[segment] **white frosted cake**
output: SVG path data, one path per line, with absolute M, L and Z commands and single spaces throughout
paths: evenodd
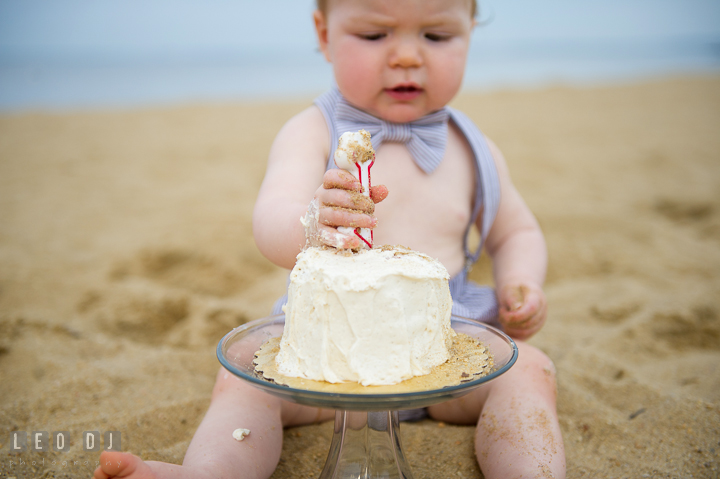
M 299 255 L 291 276 L 284 331 L 276 361 L 279 372 L 285 375 L 335 383 L 347 381 L 359 382 L 362 386 L 395 384 L 412 377 L 428 374 L 432 368 L 449 360 L 448 350 L 455 335 L 450 326 L 452 302 L 448 286 L 449 274 L 439 261 L 405 247 L 384 247 L 354 253 L 319 247 L 308 248 Z

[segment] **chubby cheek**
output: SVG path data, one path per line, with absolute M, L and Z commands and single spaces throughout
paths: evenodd
M 429 100 L 432 104 L 428 105 L 432 111 L 445 105 L 457 94 L 460 89 L 465 69 L 465 57 L 460 53 L 453 53 L 455 54 L 434 58 L 432 66 L 428 65 L 428 90 L 430 95 Z
M 361 49 L 346 48 L 343 55 L 336 56 L 333 60 L 334 76 L 339 88 L 350 102 L 360 106 L 382 89 L 381 78 L 381 68 L 376 56 Z

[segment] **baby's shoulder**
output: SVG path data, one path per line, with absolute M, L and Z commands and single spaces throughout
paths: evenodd
M 324 117 L 318 107 L 313 105 L 298 113 L 288 120 L 280 130 L 276 136 L 270 151 L 270 161 L 296 158 L 305 158 L 309 159 L 318 158 L 323 161 L 329 156 L 329 149 L 330 137 Z
M 470 144 L 480 145 L 487 142 L 487 139 L 476 123 L 468 115 L 457 109 L 449 107 L 446 108 L 449 116 L 450 132 L 455 132 L 455 140 L 461 139 L 463 141 Z
M 469 116 L 457 109 L 448 108 L 451 119 L 448 138 L 448 145 L 459 145 L 461 150 L 468 154 L 483 154 L 483 151 L 487 151 L 499 174 L 507 173 L 507 168 L 504 157 L 497 145 L 487 136 L 483 133 L 479 127 Z
M 321 140 L 329 140 L 328 128 L 324 116 L 316 105 L 312 105 L 298 113 L 288 120 L 279 132 L 278 137 L 288 135 L 295 137 L 301 136 L 308 140 L 318 139 Z

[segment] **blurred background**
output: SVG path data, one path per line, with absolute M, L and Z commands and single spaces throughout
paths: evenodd
M 209 402 L 218 366 L 214 353 L 216 343 L 230 328 L 265 315 L 286 289 L 287 272 L 262 257 L 252 235 L 253 210 L 273 140 L 283 124 L 332 84 L 331 70 L 316 49 L 311 16 L 314 0 L 0 0 L 0 443 L 9 431 L 67 431 L 76 439 L 85 431 L 122 431 L 122 447 L 148 459 L 180 463 Z M 546 326 L 531 342 L 550 356 L 558 370 L 558 410 L 568 458 L 568 478 L 650 477 L 720 478 L 720 65 L 720 0 L 480 0 L 481 26 L 474 33 L 464 89 L 458 105 L 502 149 L 516 185 L 545 231 L 550 259 L 545 289 L 551 310 Z M 402 439 L 416 479 L 480 476 L 473 448 L 474 428 L 423 421 L 403 425 Z M 274 479 L 318 477 L 326 458 L 333 422 L 285 430 L 283 456 Z M 0 456 L 0 477 L 90 478 L 97 456 L 74 444 L 60 465 L 43 453 L 26 452 L 17 468 Z M 470 277 L 481 282 L 491 282 L 492 265 L 485 255 Z
M 326 90 L 331 83 L 331 70 L 316 49 L 311 17 L 313 0 L 92 0 L 4 0 L 0 5 L 0 107 L 2 111 L 99 108 L 215 101 L 309 97 Z M 480 26 L 474 35 L 464 88 L 482 90 L 560 85 L 592 86 L 672 75 L 720 72 L 720 2 L 713 0 L 480 0 Z

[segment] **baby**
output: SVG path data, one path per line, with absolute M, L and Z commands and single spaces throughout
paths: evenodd
M 512 184 L 502 155 L 463 114 L 445 106 L 460 91 L 476 9 L 474 0 L 320 0 L 314 18 L 320 49 L 333 67 L 337 87 L 288 122 L 278 134 L 270 153 L 267 172 L 254 210 L 254 235 L 260 251 L 274 263 L 290 269 L 305 242 L 305 230 L 300 221 L 311 203 L 316 212 L 306 218 L 318 218 L 315 227 L 324 243 L 339 248 L 359 248 L 359 237 L 340 233 L 338 227 L 374 228 L 375 244 L 402 244 L 439 259 L 450 272 L 455 313 L 485 321 L 497 321 L 506 332 L 518 340 L 519 360 L 506 374 L 463 397 L 427 408 L 429 416 L 437 420 L 460 424 L 477 424 L 475 443 L 476 456 L 485 478 L 565 477 L 564 449 L 556 411 L 555 369 L 549 358 L 537 349 L 522 342 L 540 330 L 546 318 L 546 301 L 542 289 L 546 266 L 546 251 L 543 236 L 535 219 Z M 104 452 L 94 477 L 226 478 L 269 478 L 280 459 L 283 427 L 313 423 L 333 417 L 333 412 L 284 402 L 257 389 L 220 368 L 210 407 L 189 447 L 182 466 L 142 460 L 127 453 Z M 361 186 L 351 174 L 333 167 L 331 158 L 340 133 L 362 129 L 372 132 L 377 159 L 372 172 L 374 186 L 369 199 L 361 194 Z M 467 270 L 479 253 L 466 247 L 469 226 L 477 225 L 484 247 L 492 258 L 497 294 L 467 281 Z M 241 426 L 252 431 L 241 443 L 233 439 L 233 431 Z

